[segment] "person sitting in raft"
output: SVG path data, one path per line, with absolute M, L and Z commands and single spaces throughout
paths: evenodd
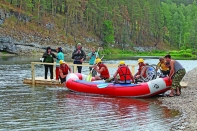
M 160 59 L 159 57 L 159 61 L 161 61 L 157 64 L 156 71 L 159 69 L 160 69 L 162 74 L 165 76 L 169 75 L 167 76 L 169 76 L 170 70 L 168 64 L 164 59 L 162 56 Z
M 61 81 L 61 83 L 64 83 L 66 81 L 66 77 L 68 73 L 68 70 L 71 74 L 72 72 L 72 71 L 70 67 L 62 60 L 60 60 L 59 63 L 60 64 L 59 71 L 59 77 Z
M 104 64 L 102 62 L 100 58 L 97 58 L 96 61 L 96 65 L 93 65 L 93 67 L 95 70 L 96 71 L 100 74 L 100 76 L 96 75 L 95 78 L 95 80 L 100 80 L 104 79 L 105 80 L 109 78 L 110 76 L 107 66 Z
M 135 83 L 140 82 L 138 81 L 142 82 L 143 81 L 141 77 L 141 73 L 143 72 L 141 72 L 144 66 L 145 68 L 146 64 L 145 64 L 143 59 L 141 58 L 139 59 L 138 60 L 138 66 L 139 64 L 138 72 L 134 75 Z M 144 78 L 146 74 L 145 73 L 145 72 L 143 73 L 144 75 L 143 74 Z
M 134 79 L 132 74 L 128 66 L 126 66 L 124 61 L 120 61 L 119 64 L 119 66 L 116 72 L 113 76 L 115 81 L 115 83 L 126 84 L 131 84 L 129 83 L 134 82 Z M 117 79 L 117 75 L 119 74 L 120 78 L 120 80 Z

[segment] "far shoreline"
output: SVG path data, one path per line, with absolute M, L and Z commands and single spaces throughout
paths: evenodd
M 150 58 L 155 59 L 160 59 L 158 58 L 166 56 L 164 54 L 158 55 L 154 54 L 156 55 L 146 55 L 148 56 L 141 55 L 137 54 L 139 55 L 127 54 L 112 54 L 114 55 L 110 54 L 100 54 L 100 56 L 104 56 L 105 59 L 110 60 L 119 59 L 121 60 L 125 59 L 129 59 L 128 60 L 133 58 L 134 59 L 143 58 L 150 59 L 148 58 L 152 59 Z M 42 56 L 44 52 L 30 53 L 26 53 L 14 54 L 6 52 L 0 52 L 0 57 L 9 56 L 38 56 L 42 57 Z M 197 58 L 189 57 L 177 57 L 172 55 L 173 60 L 174 59 L 181 60 L 197 60 Z M 72 52 L 68 53 L 69 52 L 65 53 L 64 54 L 65 57 L 71 56 Z M 86 56 L 88 53 L 89 52 L 86 52 Z M 55 54 L 57 53 L 56 51 Z

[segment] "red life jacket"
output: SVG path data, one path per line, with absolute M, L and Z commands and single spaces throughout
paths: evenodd
M 118 73 L 120 77 L 120 81 L 132 80 L 130 79 L 132 79 L 130 69 L 125 65 L 123 65 L 118 68 Z
M 61 71 L 62 69 L 63 75 L 67 75 L 68 73 L 68 69 L 69 69 L 67 64 L 61 64 L 60 67 Z
M 101 64 L 98 65 L 99 69 L 100 70 L 103 66 L 105 69 L 106 70 L 102 70 L 104 71 L 100 73 L 100 76 L 104 78 L 108 79 L 110 76 L 107 66 L 101 63 Z

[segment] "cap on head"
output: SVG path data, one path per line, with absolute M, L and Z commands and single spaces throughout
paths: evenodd
M 99 63 L 102 62 L 100 58 L 97 58 L 95 62 L 96 62 L 97 65 Z
M 141 57 L 139 60 L 138 58 L 138 63 L 140 63 L 144 62 L 144 61 Z
M 58 51 L 62 52 L 62 47 L 58 47 Z
M 59 63 L 60 65 L 64 63 L 66 63 L 62 60 L 60 60 Z
M 120 65 L 124 65 L 126 63 L 124 61 L 120 61 L 119 64 Z

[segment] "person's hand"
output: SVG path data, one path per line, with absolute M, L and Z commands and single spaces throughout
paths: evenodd
M 79 61 L 82 62 L 83 62 L 83 58 Z
M 80 49 L 79 51 L 78 49 L 77 53 L 81 53 Z
M 171 79 L 172 78 L 168 76 L 168 80 L 170 81 Z
M 94 65 L 91 67 L 95 69 L 95 68 L 98 66 Z

